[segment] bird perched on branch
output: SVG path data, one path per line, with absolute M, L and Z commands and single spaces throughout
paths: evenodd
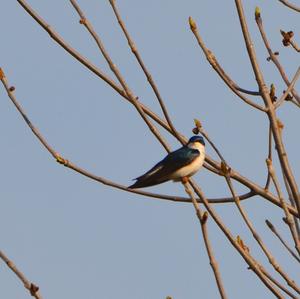
M 205 156 L 205 144 L 204 140 L 202 136 L 194 136 L 189 139 L 187 144 L 180 148 L 168 154 L 163 160 L 158 163 L 146 173 L 136 178 L 136 182 L 132 185 L 128 187 L 132 189 L 136 188 L 140 188 L 147 187 L 163 183 L 170 180 L 177 181 L 181 181 L 187 179 L 196 173 L 202 166 L 204 162 Z

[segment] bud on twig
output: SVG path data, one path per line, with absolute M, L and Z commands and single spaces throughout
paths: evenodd
M 197 29 L 197 26 L 195 22 L 192 18 L 191 16 L 189 18 L 189 22 L 190 28 L 193 32 L 194 31 Z
M 275 94 L 275 86 L 272 82 L 270 89 L 270 97 L 273 103 L 275 102 L 277 98 Z
M 230 174 L 231 168 L 227 166 L 227 165 L 223 160 L 221 163 L 221 170 L 224 176 L 228 176 L 226 175 Z
M 272 231 L 274 231 L 274 227 L 272 223 L 267 219 L 265 221 L 267 225 L 270 229 Z
M 260 8 L 258 7 L 256 7 L 255 10 L 255 19 L 257 20 L 261 18 Z
M 244 251 L 247 253 L 251 252 L 250 251 L 249 247 L 247 246 L 246 245 L 239 235 L 238 235 L 236 239 L 236 240 L 238 244 L 243 250 Z
M 282 42 L 285 47 L 289 46 L 292 38 L 294 35 L 293 31 L 290 31 L 286 32 L 282 30 L 280 30 L 281 34 L 283 37 L 283 38 Z
M 205 211 L 202 216 L 201 223 L 204 224 L 207 222 L 208 218 L 208 213 L 209 212 Z
M 31 282 L 30 289 L 30 293 L 32 296 L 36 296 L 34 295 L 38 292 L 39 288 L 39 287 L 32 283 Z
M 201 120 L 196 119 L 194 119 L 195 128 L 193 128 L 192 132 L 197 135 L 197 133 L 198 135 L 202 126 L 202 125 L 200 121 Z

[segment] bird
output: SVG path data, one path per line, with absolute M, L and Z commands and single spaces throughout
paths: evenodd
M 182 181 L 186 181 L 190 177 L 196 173 L 202 166 L 204 162 L 205 156 L 205 144 L 204 140 L 202 136 L 197 135 L 190 138 L 187 144 L 176 150 L 170 153 L 162 160 L 144 174 L 134 179 L 136 182 L 127 188 L 133 189 L 153 186 L 172 180 L 175 182 Z

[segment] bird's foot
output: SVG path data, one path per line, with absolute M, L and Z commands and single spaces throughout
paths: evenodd
M 186 184 L 188 182 L 189 178 L 190 177 L 185 176 L 187 177 L 182 177 L 181 180 L 183 184 Z

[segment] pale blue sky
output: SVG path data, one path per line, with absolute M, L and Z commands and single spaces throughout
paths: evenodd
M 219 298 L 213 275 L 208 260 L 197 218 L 191 205 L 161 201 L 123 192 L 101 185 L 57 164 L 44 149 L 26 126 L 1 87 L 0 92 L 1 177 L 0 207 L 1 248 L 33 282 L 40 286 L 44 298 L 100 299 L 162 299 L 169 295 L 174 299 Z M 194 18 L 207 45 L 216 55 L 224 69 L 244 88 L 257 89 L 240 31 L 234 1 L 131 1 L 117 1 L 124 20 L 159 88 L 177 129 L 188 137 L 192 134 L 193 118 L 199 118 L 232 167 L 263 186 L 266 175 L 265 160 L 267 152 L 267 120 L 262 113 L 252 110 L 231 93 L 208 64 L 189 29 L 187 20 L 190 15 Z M 15 1 L 3 0 L 0 12 L 1 39 L 0 62 L 11 84 L 16 87 L 16 95 L 31 119 L 58 152 L 80 166 L 96 174 L 126 185 L 165 156 L 165 152 L 142 121 L 134 108 L 117 95 L 112 89 L 71 57 L 51 39 Z M 263 20 L 274 50 L 280 50 L 280 58 L 290 78 L 299 67 L 299 57 L 290 48 L 282 48 L 278 29 L 295 30 L 299 27 L 299 16 L 276 1 L 244 1 L 250 31 L 268 84 L 275 83 L 279 92 L 285 87 L 272 63 L 266 61 L 267 55 L 255 25 L 254 10 L 256 5 L 261 7 Z M 81 6 L 96 28 L 115 62 L 140 100 L 160 114 L 159 106 L 131 53 L 116 21 L 108 1 L 79 1 Z M 209 233 L 229 298 L 271 298 L 270 293 L 247 268 L 245 262 L 233 250 L 213 221 L 209 219 Z M 42 17 L 72 45 L 106 72 L 110 72 L 89 35 L 78 22 L 78 17 L 68 1 L 41 1 L 33 0 L 29 2 Z M 266 218 L 270 219 L 284 232 L 288 232 L 281 220 L 283 212 L 258 198 L 253 198 L 242 204 L 276 257 L 295 279 L 300 275 L 294 263 L 263 224 Z M 288 104 L 279 111 L 280 119 L 285 123 L 284 138 L 297 180 L 300 174 L 298 122 L 299 118 L 296 107 Z M 234 204 L 215 207 L 234 235 L 241 235 L 253 254 L 273 273 L 241 219 Z M 0 270 L 0 298 L 29 298 L 28 294 L 22 285 L 3 264 Z M 195 178 L 208 197 L 221 197 L 230 195 L 222 179 L 202 170 Z M 181 184 L 166 183 L 147 190 L 171 194 L 184 195 Z M 162 131 L 174 149 L 181 145 Z M 212 149 L 208 145 L 207 152 L 214 157 Z

